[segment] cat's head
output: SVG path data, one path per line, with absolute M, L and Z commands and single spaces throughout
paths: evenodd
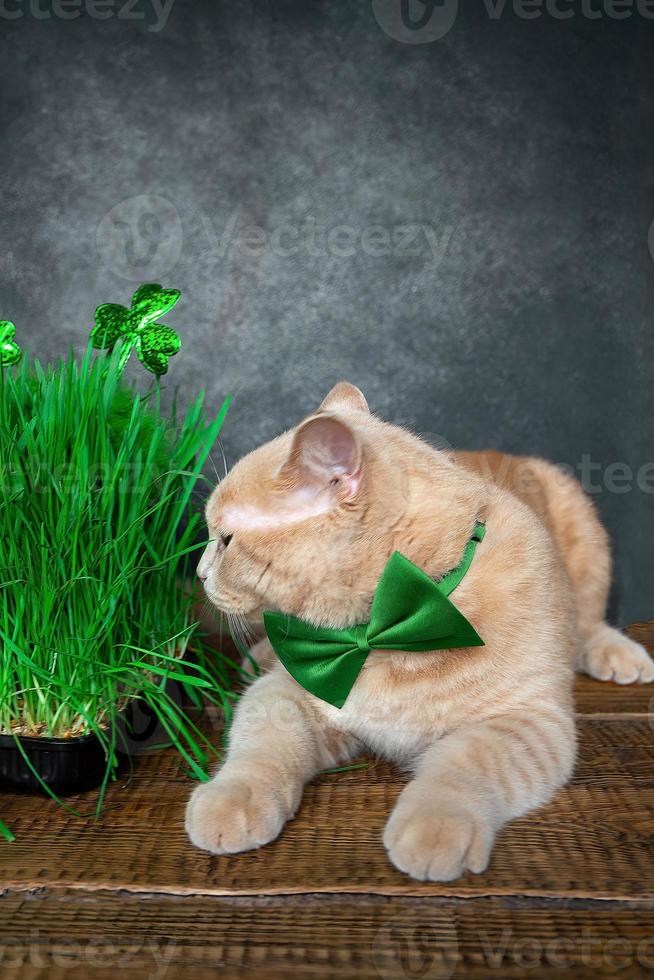
M 344 381 L 333 388 L 316 411 L 295 428 L 242 458 L 212 493 L 205 512 L 211 540 L 197 568 L 209 599 L 221 610 L 258 621 L 266 608 L 335 626 L 365 619 L 378 578 L 393 550 L 400 548 L 411 557 L 407 514 L 419 499 L 414 482 L 435 457 L 434 451 L 412 435 L 371 415 L 362 392 Z
M 318 615 L 331 620 L 345 609 L 345 616 L 362 592 L 361 571 L 370 549 L 369 515 L 374 506 L 378 472 L 383 461 L 375 458 L 373 431 L 383 424 L 371 416 L 363 393 L 350 384 L 340 383 L 329 393 L 316 412 L 299 425 L 241 459 L 213 492 L 205 508 L 210 540 L 197 570 L 210 600 L 222 611 L 239 613 L 249 618 L 258 618 L 265 609 L 278 609 L 294 615 Z

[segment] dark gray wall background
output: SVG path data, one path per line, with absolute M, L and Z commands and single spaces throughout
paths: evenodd
M 625 20 L 584 17 L 574 2 L 572 19 L 522 19 L 508 6 L 494 19 L 480 2 L 459 10 L 450 31 L 430 43 L 404 43 L 382 30 L 369 2 L 207 2 L 175 0 L 167 22 L 159 31 L 149 2 L 137 8 L 147 20 L 117 16 L 122 0 L 103 21 L 90 16 L 89 0 L 81 0 L 83 16 L 65 20 L 43 0 L 38 17 L 25 0 L 15 20 L 0 15 L 2 100 L 0 315 L 15 320 L 23 344 L 42 358 L 85 343 L 94 307 L 102 301 L 126 302 L 137 281 L 150 280 L 181 288 L 184 297 L 167 320 L 182 331 L 186 349 L 172 362 L 166 385 L 191 393 L 204 386 L 212 410 L 230 390 L 236 397 L 223 435 L 230 461 L 299 419 L 342 377 L 359 384 L 377 412 L 462 447 L 490 446 L 579 466 L 585 457 L 600 467 L 593 475 L 598 503 L 616 545 L 617 618 L 624 622 L 653 615 L 654 476 L 639 489 L 636 475 L 652 456 L 653 262 L 647 239 L 654 212 L 652 121 L 654 23 L 635 12 Z M 629 490 L 606 489 L 617 462 L 634 471 Z M 405 225 L 421 225 L 412 255 L 402 246 Z M 294 254 L 286 254 L 294 228 L 301 237 Z

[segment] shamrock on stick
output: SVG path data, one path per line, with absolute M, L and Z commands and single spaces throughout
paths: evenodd
M 120 368 L 125 366 L 133 348 L 136 348 L 138 356 L 146 369 L 159 377 L 168 371 L 168 359 L 179 352 L 182 344 L 178 335 L 171 327 L 156 322 L 159 317 L 171 310 L 180 297 L 180 291 L 175 289 L 163 289 L 159 284 L 143 284 L 134 292 L 129 310 L 118 304 L 102 304 L 95 310 L 95 325 L 91 332 L 91 343 L 97 349 L 112 349 L 119 340 L 123 347 L 120 357 Z
M 21 348 L 14 342 L 15 330 L 15 326 L 11 321 L 5 320 L 0 320 L 0 365 L 10 366 L 16 364 L 20 359 L 22 355 Z

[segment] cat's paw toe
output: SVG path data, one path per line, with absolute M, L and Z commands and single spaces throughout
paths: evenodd
M 604 626 L 590 640 L 584 655 L 583 668 L 591 676 L 599 680 L 612 681 L 619 684 L 650 683 L 654 681 L 654 661 L 641 645 L 611 627 Z
M 192 843 L 197 847 L 215 854 L 232 854 L 260 847 L 276 838 L 290 815 L 279 798 L 271 793 L 267 793 L 244 781 L 215 779 L 196 788 L 189 801 L 186 812 L 186 831 Z
M 398 869 L 416 879 L 446 882 L 456 879 L 468 871 L 479 873 L 485 870 L 489 860 L 494 836 L 492 830 L 474 815 L 463 810 L 451 810 L 427 813 L 406 811 L 401 808 L 392 813 L 384 834 L 384 842 L 392 862 Z

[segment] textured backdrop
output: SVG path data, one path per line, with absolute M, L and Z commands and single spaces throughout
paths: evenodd
M 361 385 L 375 411 L 453 445 L 539 454 L 573 466 L 593 491 L 614 539 L 617 565 L 615 617 L 622 622 L 654 614 L 654 521 L 652 257 L 647 237 L 654 214 L 652 123 L 654 21 L 634 8 L 621 20 L 607 0 L 570 1 L 548 11 L 493 2 L 426 4 L 399 0 L 347 2 L 152 0 L 130 10 L 123 0 L 6 0 L 1 13 L 3 251 L 0 257 L 0 315 L 14 320 L 24 344 L 43 357 L 84 343 L 95 304 L 126 301 L 138 281 L 181 287 L 183 299 L 168 320 L 182 332 L 186 349 L 172 364 L 167 384 L 188 393 L 205 386 L 211 409 L 231 390 L 236 396 L 223 438 L 229 461 L 301 418 L 340 377 Z

